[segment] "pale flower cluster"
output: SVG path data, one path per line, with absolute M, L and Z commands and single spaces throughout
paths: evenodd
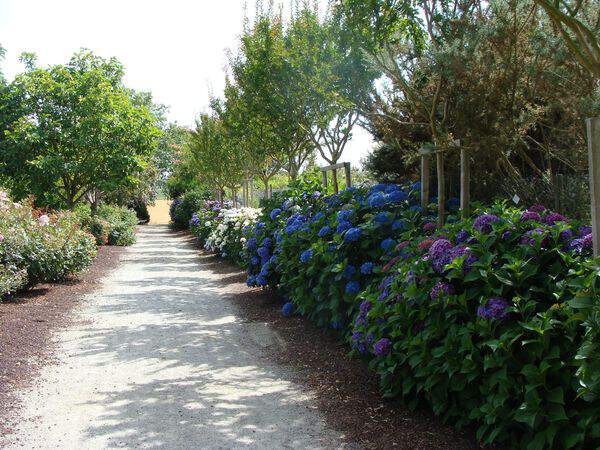
M 251 208 L 240 208 L 238 209 L 225 209 L 221 211 L 219 220 L 213 222 L 214 228 L 207 239 L 205 245 L 206 250 L 222 253 L 226 247 L 244 243 L 245 239 L 243 235 L 243 231 L 245 227 L 253 226 L 256 222 L 261 212 L 261 209 Z

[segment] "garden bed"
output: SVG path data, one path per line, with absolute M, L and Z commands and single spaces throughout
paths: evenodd
M 118 264 L 123 247 L 100 247 L 98 253 L 90 269 L 77 277 L 58 283 L 37 285 L 34 289 L 25 292 L 6 302 L 0 302 L 0 434 L 4 435 L 10 432 L 11 424 L 19 405 L 15 392 L 28 386 L 43 365 L 49 363 L 52 359 L 53 345 L 51 339 L 51 333 L 68 325 L 73 318 L 73 311 L 83 296 L 94 291 L 102 278 Z

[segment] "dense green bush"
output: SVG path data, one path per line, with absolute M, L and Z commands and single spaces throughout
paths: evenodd
M 29 204 L 13 204 L 0 192 L 0 298 L 10 295 L 20 289 L 44 282 L 59 281 L 88 267 L 96 254 L 96 247 L 92 236 L 81 229 L 77 216 L 72 213 L 60 213 L 49 216 L 33 210 Z
M 176 229 L 187 229 L 194 213 L 201 209 L 205 200 L 207 200 L 207 193 L 204 191 L 199 189 L 186 192 L 182 197 L 174 199 L 170 208 L 170 214 L 172 226 Z
M 99 207 L 96 215 L 92 215 L 89 206 L 83 205 L 77 209 L 77 213 L 80 218 L 82 225 L 95 237 L 97 245 L 108 245 L 127 246 L 135 243 L 135 228 L 138 223 L 136 212 L 131 209 L 119 206 L 102 204 Z

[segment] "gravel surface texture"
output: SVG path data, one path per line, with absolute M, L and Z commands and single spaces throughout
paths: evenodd
M 56 334 L 58 362 L 43 368 L 35 386 L 20 393 L 24 408 L 8 448 L 86 449 L 107 448 L 224 449 L 235 448 L 357 448 L 339 432 L 329 427 L 318 410 L 313 391 L 294 381 L 293 370 L 268 358 L 268 354 L 285 342 L 266 324 L 243 320 L 232 299 L 246 287 L 236 282 L 240 277 L 213 257 L 199 254 L 187 235 L 171 233 L 166 226 L 141 227 L 137 243 L 125 251 L 118 268 L 103 279 L 99 290 L 85 299 L 73 325 Z

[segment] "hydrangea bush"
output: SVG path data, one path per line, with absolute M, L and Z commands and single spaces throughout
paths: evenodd
M 332 328 L 345 337 L 356 355 L 364 357 L 379 375 L 385 396 L 403 398 L 409 406 L 428 405 L 435 413 L 456 426 L 475 427 L 481 443 L 507 445 L 519 448 L 596 448 L 600 439 L 600 360 L 598 356 L 600 332 L 599 267 L 592 257 L 591 229 L 583 223 L 535 205 L 525 211 L 499 203 L 491 207 L 475 207 L 474 217 L 460 221 L 456 215 L 457 201 L 449 201 L 448 225 L 438 230 L 435 219 L 418 206 L 419 184 L 410 186 L 378 185 L 368 188 L 349 189 L 337 195 L 322 196 L 316 184 L 301 183 L 263 203 L 262 213 L 251 228 L 246 228 L 243 264 L 248 265 L 248 285 L 278 289 L 284 301 L 282 315 L 302 314 L 320 326 Z
M 97 250 L 93 236 L 81 229 L 77 216 L 72 213 L 63 213 L 48 215 L 35 210 L 27 203 L 13 203 L 4 192 L 0 192 L 0 299 L 11 295 L 20 289 L 33 286 L 39 283 L 61 280 L 86 268 L 91 264 Z
M 231 208 L 232 205 L 230 201 L 223 202 L 211 200 L 205 200 L 201 208 L 197 212 L 193 213 L 192 217 L 189 222 L 190 230 L 198 239 L 201 245 L 205 245 L 204 244 L 216 225 L 215 221 L 220 220 L 221 216 L 219 215 L 222 210 Z
M 593 358 L 597 356 L 597 330 L 598 292 L 596 285 L 600 272 L 591 259 L 591 236 L 589 227 L 537 206 L 525 211 L 498 205 L 489 210 L 481 212 L 473 219 L 450 224 L 430 237 L 423 236 L 413 240 L 401 252 L 406 256 L 387 270 L 382 281 L 371 284 L 361 295 L 361 308 L 355 316 L 349 341 L 355 350 L 369 358 L 371 366 L 379 373 L 386 396 L 401 396 L 411 405 L 429 404 L 435 413 L 457 426 L 476 425 L 479 439 L 485 443 L 499 442 L 521 448 L 558 448 L 589 447 L 600 438 L 598 391 L 599 373 L 592 370 Z
M 244 249 L 247 231 L 254 225 L 261 211 L 255 208 L 240 208 L 238 209 L 221 209 L 213 222 L 214 227 L 206 239 L 205 245 L 205 249 L 217 253 L 221 256 L 226 257 L 240 265 L 244 264 Z

